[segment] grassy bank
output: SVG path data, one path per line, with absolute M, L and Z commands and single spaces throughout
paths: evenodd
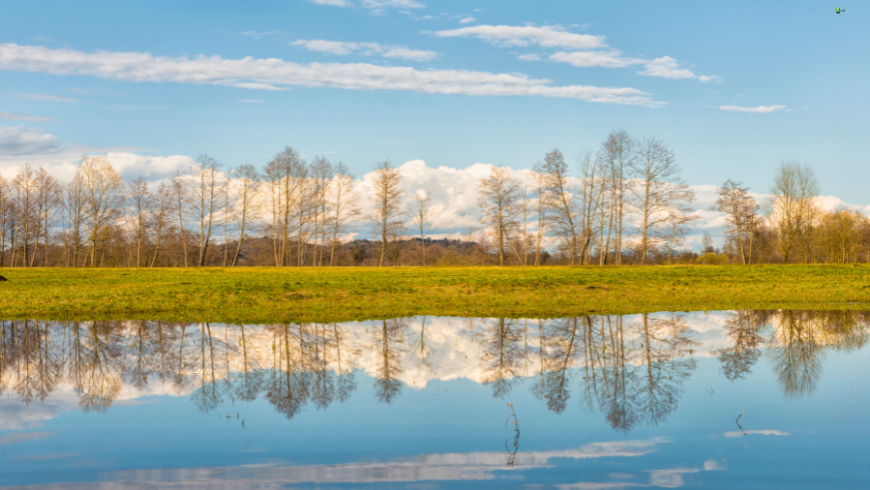
M 543 268 L 351 268 L 125 269 L 2 269 L 0 273 L 10 280 L 0 284 L 0 318 L 201 320 L 258 323 L 294 321 L 334 321 L 420 315 L 492 317 L 552 317 L 591 313 L 623 313 L 751 308 L 870 309 L 870 267 L 864 266 L 703 266 L 592 268 L 547 267 Z

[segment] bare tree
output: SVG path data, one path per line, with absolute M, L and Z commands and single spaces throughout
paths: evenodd
M 183 175 L 178 170 L 172 181 L 172 187 L 174 202 L 176 209 L 179 231 L 179 237 L 182 247 L 184 263 L 184 267 L 189 267 L 189 259 L 187 245 L 187 238 L 185 234 L 185 214 L 187 195 L 186 191 L 188 184 Z
M 626 214 L 625 206 L 627 197 L 630 192 L 631 182 L 627 175 L 635 157 L 636 142 L 626 130 L 622 129 L 611 133 L 603 144 L 601 155 L 608 171 L 609 203 L 609 217 L 607 246 L 609 247 L 611 230 L 614 234 L 613 248 L 614 252 L 614 261 L 615 265 L 621 265 L 623 245 L 624 219 Z
M 747 248 L 746 239 L 750 224 L 754 219 L 759 207 L 755 199 L 748 193 L 748 187 L 743 187 L 743 182 L 733 181 L 729 179 L 717 190 L 718 198 L 715 204 L 711 209 L 726 213 L 730 229 L 735 239 L 742 264 L 747 264 Z
M 259 175 L 256 169 L 251 165 L 242 165 L 235 171 L 238 190 L 238 195 L 237 208 L 235 216 L 239 229 L 239 236 L 237 248 L 232 260 L 231 266 L 235 266 L 237 262 L 245 236 L 246 227 L 258 217 L 258 213 L 261 197 L 260 189 L 261 183 Z
M 650 231 L 667 222 L 671 215 L 672 210 L 678 209 L 694 200 L 694 193 L 679 177 L 681 170 L 672 153 L 661 141 L 649 136 L 640 143 L 637 157 L 632 162 L 631 170 L 639 182 L 629 189 L 633 196 L 633 205 L 638 213 L 638 225 L 641 231 L 641 264 L 645 264 L 651 237 Z
M 136 268 L 141 267 L 142 246 L 146 239 L 146 234 L 150 226 L 154 206 L 153 197 L 144 178 L 141 176 L 129 183 L 128 193 L 133 213 L 133 232 L 135 236 L 136 252 Z
M 552 211 L 552 221 L 558 232 L 567 242 L 567 250 L 569 254 L 569 265 L 574 265 L 577 254 L 577 236 L 578 214 L 577 203 L 574 198 L 575 190 L 568 176 L 568 166 L 565 161 L 564 156 L 559 149 L 555 149 L 546 154 L 542 168 L 545 174 L 547 189 L 550 195 L 549 205 Z
M 152 223 L 154 227 L 155 244 L 152 258 L 148 267 L 154 267 L 158 259 L 164 228 L 169 227 L 171 210 L 173 202 L 173 191 L 171 183 L 161 182 L 156 195 L 156 203 L 153 216 Z
M 379 266 L 383 267 L 389 237 L 397 235 L 405 227 L 402 219 L 401 200 L 403 193 L 401 187 L 401 176 L 387 159 L 376 166 L 372 177 L 374 213 L 371 218 L 374 228 L 374 234 L 381 238 L 381 246 Z
M 518 207 L 520 195 L 522 188 L 519 180 L 510 175 L 510 171 L 503 167 L 493 167 L 491 174 L 480 181 L 478 188 L 478 203 L 483 215 L 483 222 L 492 228 L 496 238 L 496 243 L 499 265 L 504 265 L 505 245 L 506 237 L 518 226 Z
M 91 256 L 91 267 L 96 267 L 96 255 L 100 233 L 106 227 L 111 225 L 117 217 L 117 211 L 124 197 L 124 183 L 106 156 L 89 157 L 85 155 L 79 167 L 79 174 L 88 197 L 88 206 L 87 211 L 90 228 Z
M 795 247 L 802 235 L 806 233 L 814 215 L 816 207 L 816 199 L 819 193 L 819 183 L 811 167 L 807 164 L 800 164 L 794 161 L 782 161 L 777 169 L 771 191 L 774 196 L 771 211 L 771 219 L 777 232 L 778 246 L 785 263 L 789 262 Z
M 534 203 L 536 215 L 536 222 L 537 230 L 535 240 L 535 266 L 541 265 L 541 253 L 543 245 L 543 241 L 548 227 L 550 223 L 549 208 L 547 204 L 550 200 L 547 188 L 547 178 L 540 164 L 536 164 L 533 168 L 532 173 L 532 195 L 534 199 Z
M 421 189 L 415 194 L 408 213 L 410 220 L 417 230 L 419 230 L 422 249 L 422 260 L 424 267 L 426 264 L 425 231 L 430 219 L 434 216 L 435 212 L 431 207 L 431 200 L 428 194 Z
M 220 172 L 221 164 L 213 157 L 204 154 L 199 156 L 190 171 L 191 177 L 190 187 L 191 191 L 189 195 L 191 208 L 200 228 L 200 241 L 198 266 L 206 266 L 208 249 L 211 238 L 213 227 L 219 224 L 219 208 L 221 203 L 220 199 L 226 182 L 225 176 Z
M 35 174 L 36 194 L 35 246 L 30 263 L 30 268 L 36 264 L 36 259 L 39 248 L 39 243 L 40 235 L 43 235 L 46 250 L 43 265 L 48 266 L 48 251 L 47 247 L 50 239 L 50 231 L 57 221 L 58 217 L 58 209 L 60 201 L 60 186 L 56 179 L 42 166 Z
M 355 190 L 355 184 L 354 177 L 343 163 L 338 163 L 336 167 L 336 173 L 333 177 L 333 181 L 327 192 L 327 201 L 330 214 L 328 222 L 331 232 L 331 242 L 329 266 L 334 265 L 335 252 L 339 234 L 344 233 L 349 226 L 360 220 L 361 214 L 358 203 L 358 196 Z

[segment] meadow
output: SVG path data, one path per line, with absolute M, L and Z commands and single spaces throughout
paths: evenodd
M 241 323 L 265 323 L 299 321 L 341 321 L 425 315 L 478 317 L 546 318 L 587 314 L 619 314 L 662 311 L 716 310 L 741 308 L 860 309 L 870 308 L 870 266 L 792 265 L 767 265 L 759 266 L 534 267 L 388 268 L 166 268 L 148 269 L 7 269 L 0 271 L 9 281 L 0 283 L 0 317 L 54 319 L 147 319 L 173 321 L 227 321 Z

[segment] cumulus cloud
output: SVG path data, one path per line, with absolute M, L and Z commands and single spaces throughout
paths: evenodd
M 464 24 L 470 23 L 475 21 L 476 19 L 470 16 L 465 16 L 459 20 L 459 23 Z
M 16 98 L 23 99 L 44 101 L 55 102 L 64 102 L 68 103 L 75 102 L 82 102 L 79 100 L 70 98 L 51 94 L 33 93 L 11 93 L 11 95 Z
M 720 106 L 719 109 L 726 111 L 740 112 L 753 113 L 770 113 L 786 109 L 787 107 L 783 105 L 760 106 L 754 107 L 744 107 L 733 105 L 728 105 L 724 106 Z
M 37 116 L 33 116 L 25 114 L 8 112 L 0 112 L 0 119 L 3 119 L 12 121 L 35 122 L 58 122 L 51 118 Z
M 21 125 L 22 126 L 0 126 L 0 155 L 7 155 L 12 156 L 38 154 L 55 153 L 59 151 L 58 141 L 56 137 L 49 134 L 45 134 L 42 130 Z
M 89 53 L 79 51 L 12 44 L 0 44 L 0 69 L 66 75 L 81 75 L 133 82 L 167 82 L 209 84 L 264 90 L 279 90 L 294 87 L 328 87 L 359 90 L 399 90 L 426 93 L 475 95 L 516 95 L 572 98 L 595 102 L 655 106 L 664 104 L 651 99 L 647 93 L 628 87 L 599 87 L 582 85 L 552 86 L 547 79 L 533 79 L 521 74 L 506 74 L 457 70 L 419 70 L 408 67 L 387 67 L 368 64 L 313 63 L 301 64 L 273 58 L 267 59 L 225 59 L 219 56 L 200 56 L 196 58 L 155 56 L 149 53 L 100 51 Z
M 560 26 L 534 26 L 480 25 L 449 30 L 445 30 L 434 32 L 435 36 L 444 38 L 451 37 L 474 37 L 501 46 L 521 46 L 538 45 L 544 47 L 558 47 L 580 49 L 598 48 L 604 46 L 604 36 L 571 33 Z
M 397 58 L 418 61 L 427 61 L 437 57 L 438 53 L 426 50 L 413 50 L 402 46 L 382 45 L 377 43 L 361 42 L 363 43 L 321 40 L 303 40 L 291 42 L 292 45 L 302 47 L 307 50 L 313 51 L 325 52 L 337 55 L 348 55 L 353 53 L 370 56 L 378 54 L 384 57 L 391 58 Z

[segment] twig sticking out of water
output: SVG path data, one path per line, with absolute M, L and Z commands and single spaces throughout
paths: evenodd
M 746 433 L 742 428 L 739 423 L 739 420 L 744 412 L 745 412 L 745 407 L 738 416 L 736 420 L 735 421 L 738 427 L 745 436 L 746 434 Z
M 515 413 L 513 405 L 511 403 L 507 403 L 507 407 L 510 409 L 510 413 L 507 418 L 505 424 L 505 429 L 508 430 L 508 423 L 513 417 L 513 422 L 515 434 L 513 445 L 513 450 L 512 452 L 508 444 L 509 439 L 506 439 L 505 444 L 506 449 L 509 455 L 509 459 L 506 466 L 513 466 L 516 454 L 518 452 L 520 432 L 518 425 L 518 419 Z

